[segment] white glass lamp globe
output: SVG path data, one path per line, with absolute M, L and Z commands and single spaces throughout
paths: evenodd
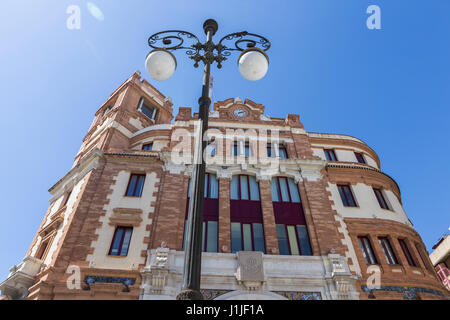
M 176 68 L 177 64 L 176 60 L 173 54 L 166 50 L 162 49 L 154 49 L 147 55 L 145 63 L 146 69 L 149 75 L 154 79 L 158 81 L 163 81 L 169 79 L 173 74 Z
M 240 56 L 238 60 L 238 64 L 239 70 L 242 76 L 246 79 L 252 81 L 256 81 L 262 79 L 268 71 L 269 60 L 267 54 L 262 50 L 258 48 L 250 48 L 243 51 Z

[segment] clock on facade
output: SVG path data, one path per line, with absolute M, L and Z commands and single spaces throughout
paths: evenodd
M 233 112 L 233 114 L 237 117 L 244 117 L 248 114 L 247 113 L 245 110 L 241 109 L 235 109 Z

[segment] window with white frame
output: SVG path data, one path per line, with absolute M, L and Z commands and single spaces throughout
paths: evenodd
M 152 107 L 147 103 L 143 97 L 142 97 L 139 102 L 137 109 L 143 113 L 146 116 L 154 121 L 156 120 L 158 109 L 154 107 Z

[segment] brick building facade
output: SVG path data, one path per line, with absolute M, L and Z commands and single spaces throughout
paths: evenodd
M 205 194 L 203 253 L 201 288 L 206 299 L 445 299 L 446 292 L 436 275 L 423 243 L 403 210 L 399 187 L 391 177 L 382 172 L 377 154 L 361 140 L 347 135 L 312 133 L 306 131 L 298 115 L 289 115 L 284 119 L 266 116 L 264 106 L 250 100 L 231 99 L 214 103 L 209 120 L 209 137 L 216 137 L 208 152 L 207 179 Z M 183 242 L 189 197 L 192 154 L 197 117 L 190 108 L 181 107 L 174 120 L 171 100 L 135 73 L 116 90 L 99 109 L 69 172 L 50 189 L 50 205 L 24 260 L 12 268 L 9 277 L 0 284 L 2 295 L 9 299 L 173 299 L 180 292 L 183 263 Z

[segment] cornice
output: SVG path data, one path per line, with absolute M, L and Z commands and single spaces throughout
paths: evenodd
M 366 171 L 376 173 L 374 174 L 379 174 L 382 179 L 385 179 L 393 183 L 396 190 L 391 190 L 395 193 L 396 193 L 400 203 L 402 203 L 401 198 L 401 193 L 400 188 L 396 181 L 390 176 L 378 169 L 371 167 L 367 165 L 359 164 L 342 164 L 328 163 L 326 166 L 328 172 L 330 171 L 329 168 L 338 170 L 343 169 L 357 170 L 360 172 L 364 172 Z
M 359 148 L 365 151 L 371 155 L 377 164 L 380 169 L 381 167 L 379 158 L 376 152 L 364 142 L 362 140 L 355 138 L 351 136 L 338 134 L 324 134 L 314 133 L 308 132 L 309 140 L 311 144 L 329 144 L 336 145 L 351 146 Z
M 70 188 L 84 177 L 88 172 L 97 167 L 104 158 L 104 154 L 99 148 L 94 148 L 82 157 L 77 165 L 70 170 L 65 176 L 58 181 L 48 190 L 53 196 L 50 200 L 50 202 L 54 201 L 57 198 L 63 193 L 70 189 Z

